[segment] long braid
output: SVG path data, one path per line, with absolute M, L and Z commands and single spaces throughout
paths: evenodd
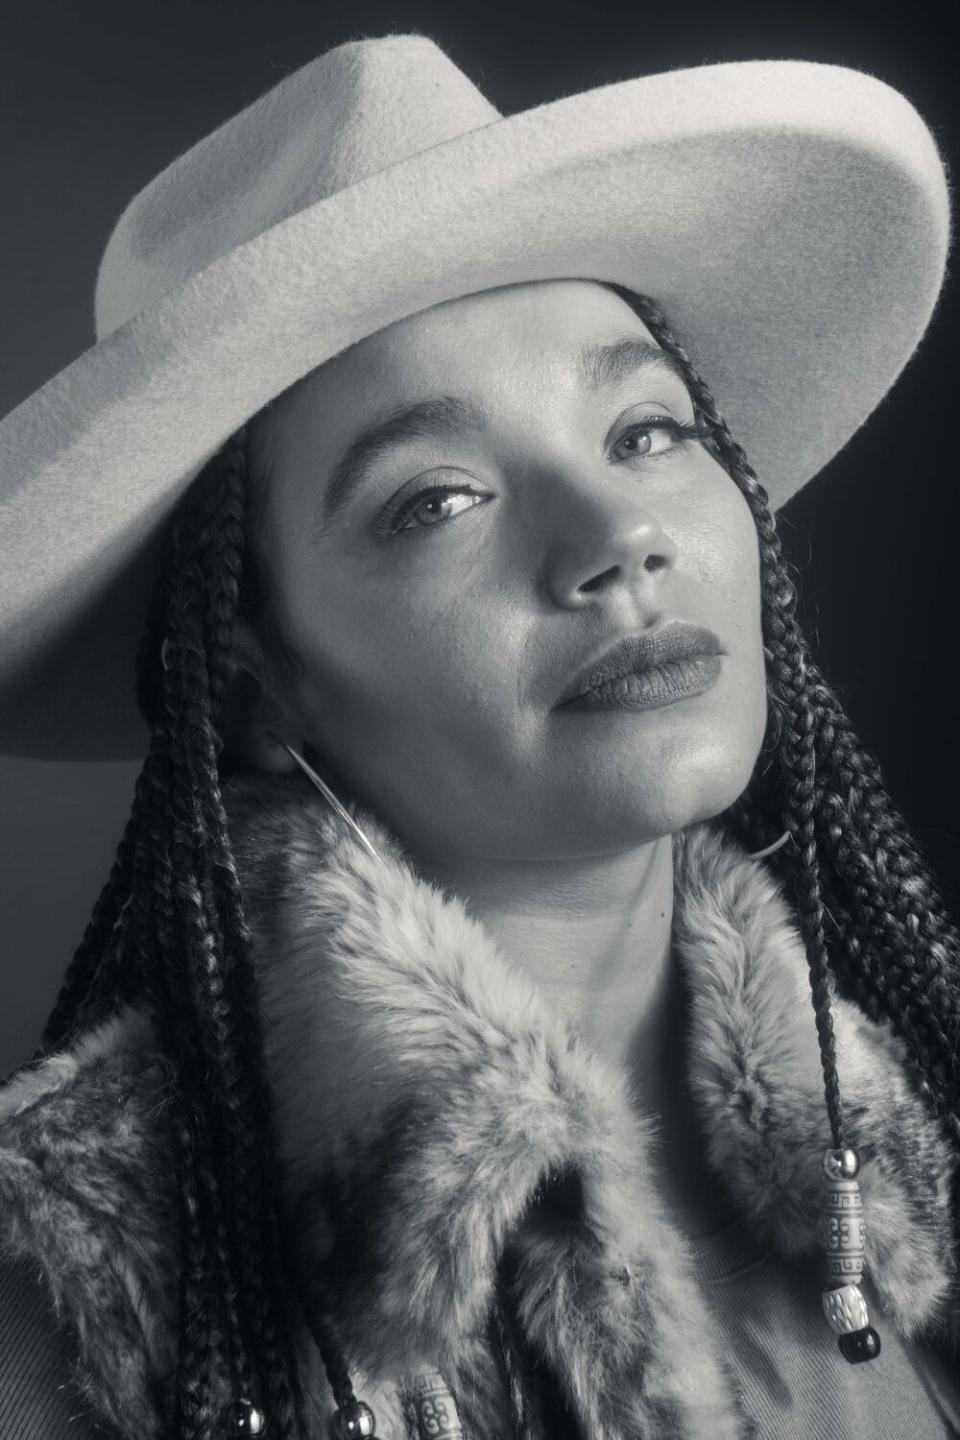
M 182 792 L 192 797 L 192 827 L 206 839 L 206 867 L 189 896 L 197 923 L 202 925 L 205 910 L 202 881 L 206 881 L 217 903 L 196 955 L 195 980 L 204 1035 L 204 1054 L 216 1056 L 221 1078 L 219 1143 L 213 1147 L 224 1208 L 233 1214 L 227 1229 L 232 1271 L 222 1277 L 231 1308 L 239 1310 L 245 1340 L 249 1339 L 256 1373 L 245 1380 L 280 1434 L 294 1425 L 297 1400 L 284 1377 L 297 1375 L 287 1324 L 279 1318 L 284 1302 L 278 1265 L 279 1245 L 268 1158 L 274 1152 L 262 1065 L 263 1046 L 247 932 L 239 902 L 239 886 L 227 839 L 216 765 L 220 744 L 213 727 L 213 705 L 222 693 L 222 676 L 229 650 L 230 621 L 224 617 L 224 596 L 235 605 L 242 541 L 242 443 L 239 439 L 221 485 L 199 495 L 195 552 L 185 544 L 185 582 L 180 591 L 184 640 L 179 656 L 185 672 L 183 724 L 196 742 L 186 747 Z M 212 619 L 210 685 L 205 688 L 200 665 L 204 625 Z M 206 572 L 216 577 L 206 608 L 203 581 Z M 213 533 L 215 569 L 203 549 Z M 233 566 L 223 564 L 224 552 L 237 556 Z M 217 533 L 217 517 L 221 517 L 226 536 Z M 232 1277 L 243 1276 L 243 1291 Z
M 69 1029 L 76 1007 L 89 991 L 106 950 L 112 941 L 116 925 L 129 895 L 135 841 L 138 828 L 138 812 L 143 798 L 137 795 L 106 884 L 97 901 L 81 942 L 66 971 L 55 1005 L 48 1018 L 41 1038 L 39 1055 L 59 1045 Z
M 958 1075 L 949 1073 L 948 1058 L 956 1054 L 960 1020 L 956 991 L 956 964 L 951 967 L 949 915 L 935 885 L 919 864 L 916 850 L 890 805 L 875 764 L 864 764 L 848 719 L 838 709 L 821 681 L 814 681 L 822 706 L 822 765 L 830 764 L 834 781 L 857 810 L 870 841 L 862 850 L 852 844 L 842 816 L 843 804 L 836 792 L 827 788 L 821 797 L 822 847 L 854 896 L 851 906 L 839 895 L 833 903 L 847 914 L 839 933 L 842 972 L 863 987 L 871 1004 L 878 1005 L 883 994 L 888 1008 L 897 1011 L 918 1039 L 917 1054 L 921 1070 L 931 1076 L 944 1117 L 956 1119 L 958 1104 Z M 922 970 L 912 962 L 912 950 L 926 946 L 927 962 Z
M 161 749 L 152 744 L 135 786 L 132 808 L 107 882 L 99 896 L 81 942 L 65 972 L 57 1000 L 47 1020 L 34 1061 L 61 1045 L 71 1030 L 77 1030 L 82 1015 L 86 1023 L 93 1023 L 104 1009 L 109 1007 L 106 968 L 113 958 L 115 986 L 131 999 L 136 987 L 135 964 L 123 968 L 117 953 L 124 939 L 114 935 L 124 907 L 130 901 L 134 855 L 158 765 L 163 765 Z M 160 641 L 166 602 L 166 575 L 162 573 L 153 593 L 148 621 L 138 650 L 136 665 L 136 689 L 142 711 L 152 723 L 157 700 L 151 661 Z
M 794 870 L 794 893 L 807 954 L 829 1122 L 834 1147 L 846 1144 L 830 1004 L 833 983 L 827 954 L 815 816 L 815 710 L 808 691 L 806 649 L 796 617 L 797 589 L 783 562 L 781 545 L 766 493 L 741 448 L 734 441 L 710 393 L 686 352 L 672 333 L 661 310 L 649 300 L 622 292 L 656 339 L 678 361 L 698 414 L 712 431 L 712 451 L 736 481 L 750 508 L 758 531 L 765 644 L 768 648 L 773 684 L 781 700 L 779 719 L 779 753 L 785 783 L 781 816 L 794 841 L 798 863 Z
M 153 733 L 118 859 L 44 1033 L 42 1049 L 49 1050 L 115 1003 L 119 971 L 126 970 L 123 993 L 147 998 L 169 1084 L 172 1133 L 176 1147 L 183 1250 L 177 1432 L 181 1440 L 215 1440 L 222 1420 L 213 1410 L 217 1368 L 232 1376 L 235 1394 L 249 1399 L 269 1416 L 271 1438 L 293 1440 L 304 1433 L 303 1400 L 293 1344 L 274 1186 L 273 1141 L 253 966 L 219 788 L 216 713 L 223 689 L 243 556 L 244 453 L 239 436 L 200 475 L 178 515 L 140 661 L 139 696 Z
M 203 1147 L 201 1112 L 193 1110 L 182 1079 L 184 1067 L 177 1048 L 192 1044 L 188 1009 L 178 985 L 171 984 L 164 961 L 178 949 L 177 919 L 173 899 L 171 826 L 166 801 L 172 788 L 165 750 L 165 727 L 157 727 L 144 773 L 152 779 L 154 804 L 146 806 L 136 856 L 136 879 L 131 904 L 129 961 L 138 960 L 158 1042 L 158 1052 L 166 1076 L 171 1130 L 175 1144 L 180 1211 L 182 1258 L 180 1283 L 179 1371 L 177 1433 L 183 1440 L 208 1434 L 213 1415 L 212 1372 L 220 1346 L 215 1317 L 212 1255 L 202 1220 L 198 1159 Z
M 809 961 L 829 1116 L 835 1145 L 844 1131 L 828 1006 L 832 986 L 859 1001 L 874 1018 L 884 1020 L 906 1042 L 908 1061 L 916 1084 L 942 1121 L 956 1151 L 960 1142 L 960 937 L 908 827 L 884 787 L 878 762 L 864 750 L 840 701 L 810 658 L 795 617 L 796 587 L 783 558 L 767 496 L 718 411 L 711 395 L 656 304 L 618 289 L 681 367 L 697 411 L 713 432 L 708 447 L 743 491 L 759 535 L 764 638 L 769 660 L 771 723 L 763 758 L 747 791 L 726 813 L 726 821 L 751 848 L 765 846 L 786 828 L 794 841 L 769 858 L 794 897 Z
M 243 1206 L 246 1222 L 238 1231 L 237 1263 L 249 1272 L 257 1297 L 250 1316 L 265 1369 L 264 1384 L 272 1416 L 284 1402 L 283 1395 L 270 1395 L 270 1377 L 279 1367 L 280 1349 L 286 1349 L 286 1365 L 293 1365 L 293 1349 L 274 1318 L 284 1299 L 278 1282 L 282 1272 L 279 1236 L 275 1226 L 263 1230 L 256 1217 L 271 1203 L 268 1174 L 257 1163 L 257 1150 L 264 1145 L 273 1153 L 272 1119 L 265 1088 L 249 1065 L 250 1046 L 263 1050 L 253 966 L 249 961 L 250 938 L 242 913 L 239 882 L 231 852 L 215 765 L 222 745 L 212 726 L 220 699 L 238 593 L 243 539 L 243 469 L 239 462 L 230 474 L 226 490 L 209 492 L 209 505 L 200 512 L 201 540 L 210 540 L 210 555 L 200 569 L 213 577 L 206 615 L 211 628 L 210 705 L 201 703 L 197 723 L 211 741 L 204 784 L 194 784 L 202 812 L 202 831 L 211 841 L 205 853 L 209 864 L 208 882 L 218 903 L 213 915 L 218 922 L 225 961 L 222 985 L 214 968 L 203 973 L 212 983 L 202 1010 L 233 1099 L 229 1107 L 230 1143 L 225 1157 L 227 1184 Z M 243 964 L 229 958 L 244 956 Z

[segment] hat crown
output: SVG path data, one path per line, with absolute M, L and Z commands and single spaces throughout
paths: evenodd
M 113 228 L 100 265 L 95 296 L 95 322 L 98 341 L 197 272 L 284 219 L 407 158 L 501 118 L 500 114 L 432 39 L 414 33 L 342 44 L 299 69 L 176 159 L 132 199 Z

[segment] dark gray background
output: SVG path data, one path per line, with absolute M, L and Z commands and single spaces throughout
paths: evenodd
M 165 4 L 109 0 L 72 4 L 43 1 L 0 7 L 0 413 L 5 413 L 92 342 L 92 290 L 98 260 L 112 225 L 131 195 L 182 150 L 299 65 L 340 40 L 416 29 L 432 34 L 505 112 L 632 75 L 727 59 L 802 58 L 846 64 L 875 73 L 907 94 L 932 126 L 949 160 L 957 151 L 958 129 L 940 14 L 916 5 L 871 13 L 868 25 L 839 6 L 743 7 L 728 5 L 619 6 L 576 0 L 550 5 L 393 3 L 311 4 L 288 0 L 165 0 Z M 889 787 L 927 853 L 955 914 L 958 908 L 957 603 L 956 282 L 951 283 L 918 356 L 869 424 L 780 516 L 785 550 L 804 573 L 803 614 L 822 662 L 867 745 L 879 756 Z M 29 1055 L 109 864 L 129 803 L 137 766 L 33 763 L 0 758 L 0 924 L 4 939 L 0 977 L 0 1073 Z

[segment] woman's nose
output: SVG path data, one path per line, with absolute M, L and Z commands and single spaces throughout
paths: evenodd
M 654 512 L 633 497 L 624 495 L 614 483 L 595 480 L 587 485 L 556 480 L 552 498 L 554 515 L 545 567 L 546 587 L 553 602 L 566 608 L 580 608 L 596 603 L 600 597 L 619 587 L 631 591 L 650 583 L 650 577 L 674 565 L 678 550 Z

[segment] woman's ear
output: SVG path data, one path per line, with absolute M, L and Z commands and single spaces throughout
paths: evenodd
M 292 733 L 286 710 L 276 695 L 268 678 L 269 668 L 259 640 L 247 622 L 238 617 L 235 623 L 231 655 L 217 727 L 228 755 L 247 766 L 276 773 L 287 772 L 295 768 L 294 761 L 271 734 L 301 749 L 300 737 Z

